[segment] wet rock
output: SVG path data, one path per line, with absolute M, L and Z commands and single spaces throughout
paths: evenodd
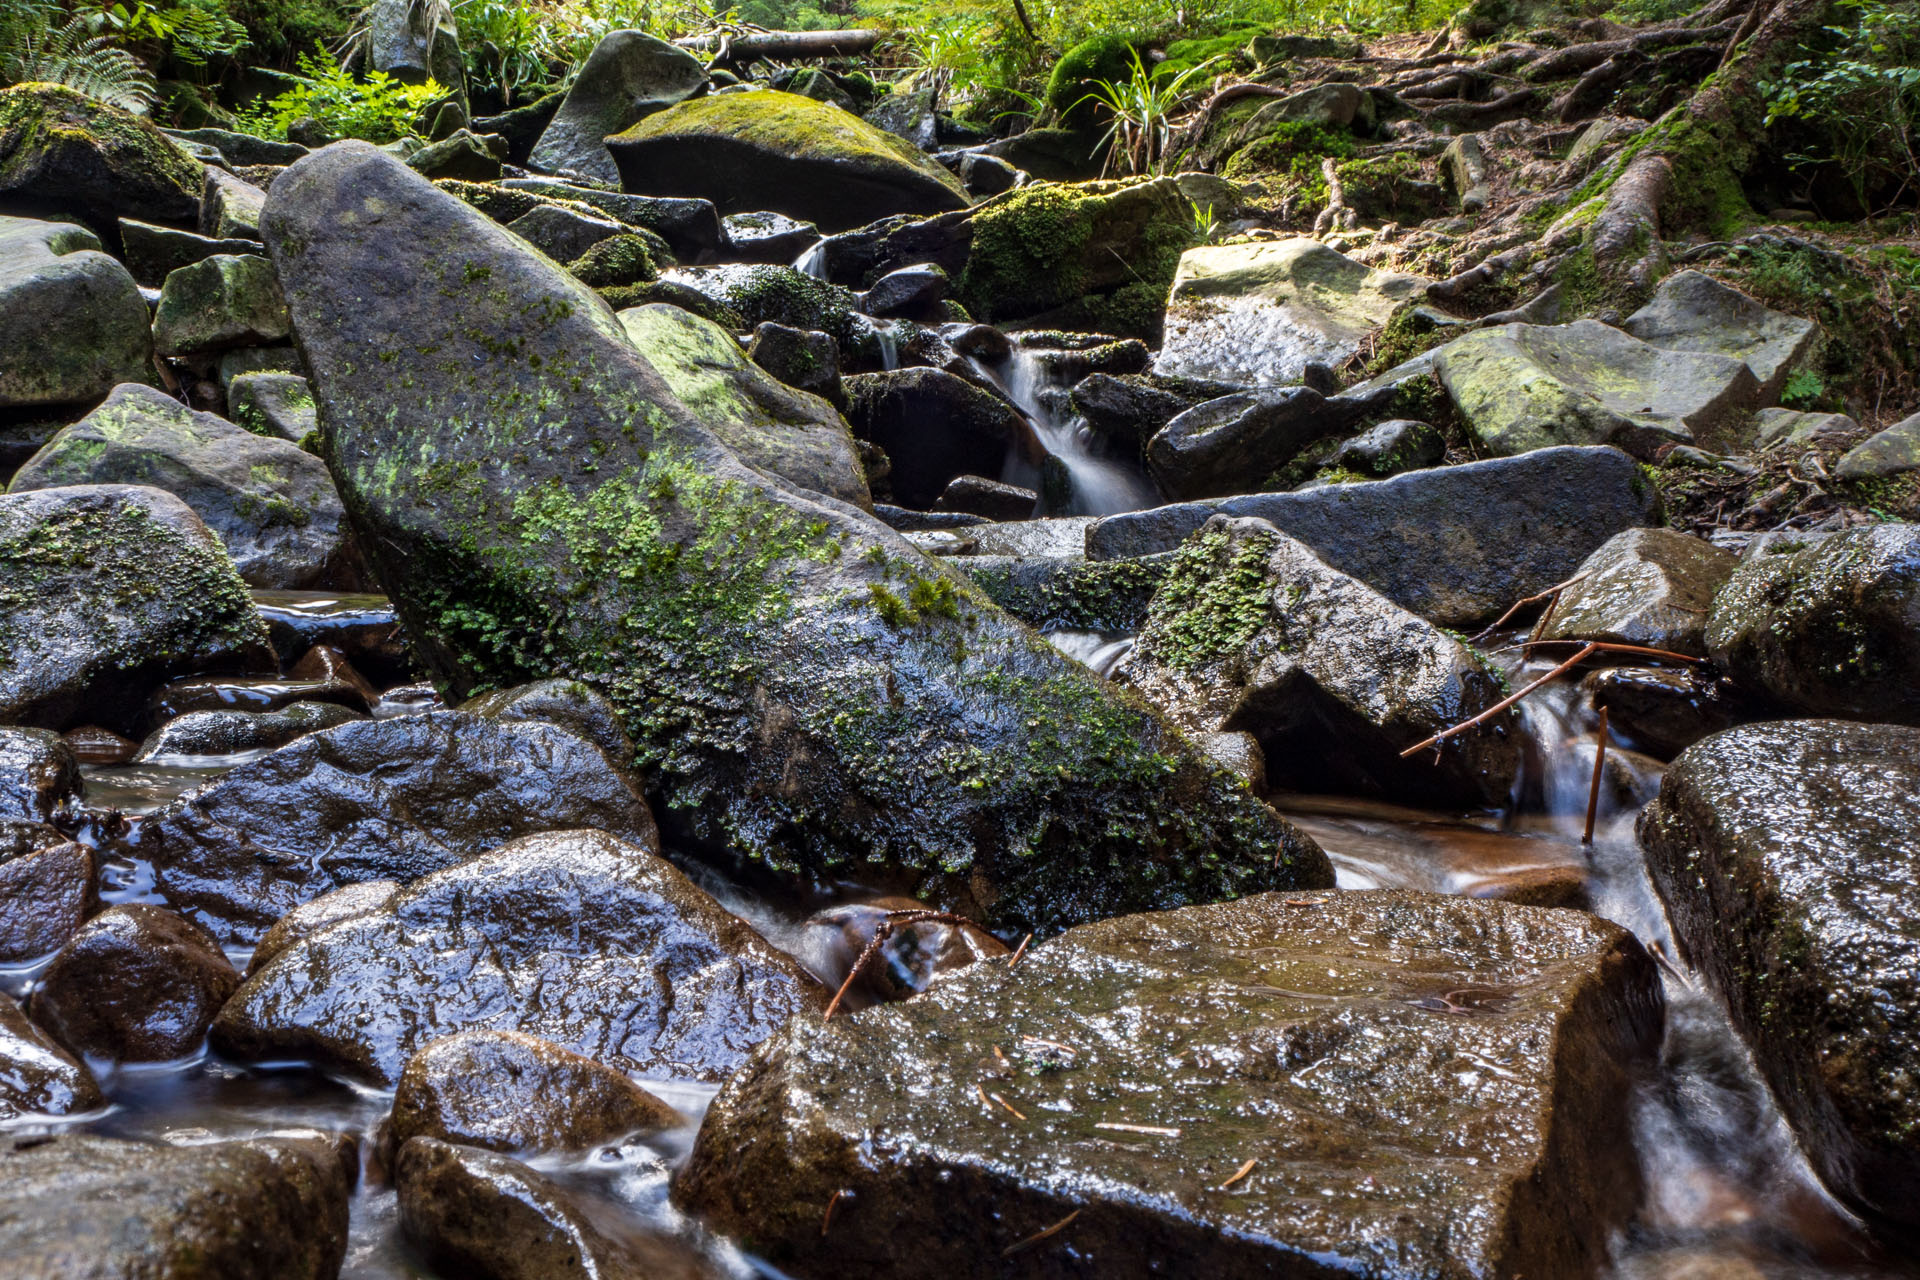
M 1694 269 L 1668 275 L 1647 305 L 1630 315 L 1622 325 L 1626 332 L 1648 344 L 1671 351 L 1715 354 L 1745 361 L 1759 385 L 1756 394 L 1758 404 L 1776 404 L 1788 376 L 1808 361 L 1821 335 L 1814 321 L 1775 311 L 1738 290 Z
M 935 264 L 917 264 L 889 272 L 876 281 L 861 298 L 859 305 L 864 314 L 879 317 L 928 318 L 946 297 L 951 284 L 945 272 Z
M 934 920 L 897 923 L 883 940 L 877 953 L 862 969 L 853 989 L 873 999 L 901 1000 L 921 992 L 936 977 L 982 960 L 1008 954 L 1006 945 L 973 924 Z M 807 955 L 817 974 L 837 987 L 844 983 L 885 923 L 903 919 L 902 913 L 928 911 L 926 904 L 910 898 L 884 897 L 870 902 L 833 907 L 815 913 L 806 922 Z
M 1559 448 L 1506 459 L 1416 471 L 1385 481 L 1175 505 L 1100 519 L 1086 533 L 1086 552 L 1095 560 L 1135 557 L 1172 549 L 1215 514 L 1261 518 L 1312 548 L 1327 564 L 1364 582 L 1403 607 L 1445 627 L 1490 620 L 1521 596 L 1536 593 L 1571 576 L 1585 557 L 1623 529 L 1655 523 L 1659 498 L 1629 457 L 1613 449 Z
M 329 1280 L 338 1274 L 347 1244 L 351 1150 L 348 1140 L 333 1136 L 291 1136 L 173 1146 L 62 1132 L 53 1138 L 0 1146 L 0 1253 L 10 1274 L 21 1276 L 136 1276 L 167 1280 Z
M 1108 631 L 1137 631 L 1144 621 L 1148 604 L 1171 562 L 1171 555 L 1093 562 L 1080 557 L 1040 556 L 972 555 L 959 563 L 989 600 L 1037 630 L 1066 627 Z
M 1146 451 L 1147 468 L 1166 496 L 1182 501 L 1244 493 L 1287 464 L 1310 442 L 1343 431 L 1365 411 L 1368 403 L 1337 396 L 1329 398 L 1306 386 L 1248 391 L 1205 402 L 1177 415 L 1149 441 Z
M 439 1273 L 488 1280 L 716 1280 L 724 1273 L 701 1261 L 688 1247 L 662 1238 L 606 1235 L 560 1184 L 507 1156 L 421 1137 L 402 1147 L 396 1168 L 401 1228 L 409 1242 Z
M 1220 384 L 1183 384 L 1186 380 L 1164 379 L 1142 374 L 1124 375 L 1093 373 L 1075 384 L 1071 393 L 1071 409 L 1086 420 L 1093 435 L 1108 442 L 1122 456 L 1143 456 L 1148 441 L 1174 417 L 1206 401 L 1235 393 L 1236 389 Z
M 635 1134 L 682 1127 L 687 1123 L 675 1110 L 614 1069 L 531 1035 L 512 1031 L 468 1031 L 431 1041 L 408 1059 L 396 1086 L 386 1137 L 396 1151 L 417 1136 L 500 1152 L 582 1151 Z
M 968 151 L 959 158 L 956 172 L 967 192 L 978 199 L 1000 194 L 1017 186 L 1027 179 L 1027 175 L 1006 160 L 997 156 Z
M 569 184 L 551 177 L 509 178 L 492 191 L 531 193 L 544 198 L 562 199 L 583 204 L 635 228 L 651 231 L 663 238 L 680 261 L 691 263 L 709 260 L 723 242 L 723 231 L 718 212 L 710 201 L 690 198 L 650 197 Z M 510 221 L 517 213 L 503 219 Z
M 63 1115 L 94 1110 L 106 1104 L 92 1073 L 30 1022 L 12 998 L 0 992 L 0 1122 L 24 1115 Z M 0 1208 L 0 1223 L 5 1222 L 5 1210 Z
M 1503 808 L 1509 800 L 1520 762 L 1520 721 L 1512 710 L 1452 740 L 1437 752 L 1402 760 L 1400 751 L 1493 707 L 1507 692 L 1484 658 L 1353 578 L 1328 567 L 1308 548 L 1263 521 L 1216 517 L 1178 551 L 1149 608 L 1146 625 L 1114 677 L 1137 688 L 1190 733 L 1249 732 L 1261 743 L 1269 783 L 1293 791 L 1342 791 Z
M 138 746 L 135 762 L 182 757 L 218 756 L 280 747 L 303 736 L 363 718 L 363 714 L 336 703 L 297 701 L 272 711 L 206 710 L 187 712 L 165 722 Z
M 233 255 L 258 254 L 265 247 L 254 238 L 214 239 L 192 232 L 121 218 L 117 225 L 126 266 L 138 284 L 158 289 L 172 271 L 220 254 Z
M 1845 453 L 1833 468 L 1836 479 L 1853 486 L 1866 497 L 1877 498 L 1895 509 L 1914 505 L 1915 476 L 1920 473 L 1920 413 L 1916 413 L 1873 435 Z
M 726 330 L 681 308 L 662 303 L 621 311 L 618 317 L 629 339 L 665 381 L 671 392 L 750 466 L 867 510 L 872 502 L 850 428 L 837 409 L 820 398 L 785 385 L 755 365 Z
M 101 242 L 92 232 L 74 225 L 0 216 L 0 408 L 91 400 L 121 381 L 152 376 L 150 338 L 145 304 L 128 270 L 101 250 Z
M 894 92 L 886 94 L 863 116 L 868 122 L 907 141 L 920 150 L 932 152 L 938 144 L 939 127 L 936 111 L 936 92 L 930 88 L 896 88 Z
M 286 308 L 270 263 L 263 256 L 249 255 L 214 255 L 172 272 L 163 286 L 154 324 L 155 345 L 160 354 L 175 356 L 207 354 L 236 346 L 258 346 L 284 341 L 291 332 Z
M 155 488 L 98 484 L 0 496 L 0 720 L 58 728 L 87 720 L 117 725 L 150 687 L 176 673 L 245 666 L 265 652 L 265 631 L 242 582 L 218 540 L 184 502 Z
M 140 853 L 153 864 L 157 891 L 171 904 L 229 942 L 251 942 L 286 911 L 335 887 L 370 879 L 412 880 L 531 832 L 583 827 L 606 831 L 649 849 L 657 847 L 657 830 L 635 783 L 588 741 L 549 724 L 505 722 L 453 711 L 381 720 L 364 720 L 313 733 L 182 797 L 156 814 L 142 827 Z
M 290 662 L 316 644 L 327 644 L 344 652 L 356 665 L 384 683 L 404 682 L 409 661 L 399 635 L 399 624 L 388 598 L 379 594 L 272 591 L 256 591 L 252 594 L 282 662 Z
M 602 37 L 579 69 L 561 107 L 530 153 L 532 164 L 549 171 L 567 170 L 616 184 L 621 174 L 604 141 L 648 117 L 705 90 L 708 73 L 698 58 L 668 42 L 636 30 L 615 30 Z
M 239 985 L 240 977 L 207 931 L 160 907 L 144 903 L 112 906 L 88 922 L 61 948 L 33 991 L 28 1009 L 33 1019 L 70 1051 L 115 1062 L 162 1062 L 197 1052 L 216 1014 Z
M 1740 564 L 1714 601 L 1705 639 L 1714 659 L 1737 682 L 1807 713 L 1887 722 L 1920 723 L 1920 525 L 1882 524 L 1846 529 L 1808 546 L 1776 541 Z
M 287 912 L 256 943 L 246 973 L 249 977 L 270 960 L 294 944 L 340 922 L 388 910 L 403 886 L 387 879 L 354 883 L 307 901 Z
M 356 713 L 367 713 L 373 700 L 363 682 L 354 683 L 333 679 L 295 679 L 275 677 L 249 678 L 195 678 L 174 682 L 155 691 L 147 701 L 147 722 L 160 726 L 193 712 L 239 710 L 261 713 L 283 710 L 298 703 L 330 702 Z
M 348 545 L 345 515 L 324 464 L 287 441 L 259 436 L 212 414 L 194 411 L 154 388 L 124 383 L 97 409 L 61 433 L 21 468 L 8 487 L 11 494 L 79 485 L 146 485 L 169 492 L 187 504 L 220 540 L 244 582 L 266 588 L 300 588 L 354 575 L 355 557 Z
M 820 239 L 819 229 L 813 224 L 767 210 L 731 215 L 722 220 L 723 243 L 728 256 L 743 262 L 779 264 L 790 264 L 805 250 Z
M 747 357 L 786 385 L 818 395 L 837 408 L 846 409 L 846 399 L 841 380 L 838 344 L 825 332 L 797 328 L 772 322 L 763 322 L 756 327 Z
M 998 476 L 1010 454 L 1036 466 L 1045 455 L 1029 421 L 1009 403 L 944 370 L 909 368 L 849 377 L 844 383 L 849 402 L 848 419 L 856 436 L 881 447 L 893 464 L 890 479 L 896 503 L 915 508 L 931 508 L 954 479 L 962 475 Z
M 837 340 L 851 345 L 856 334 L 854 312 L 855 295 L 851 291 L 810 277 L 789 266 L 757 264 L 725 264 L 714 267 L 678 269 L 664 274 L 661 284 L 697 296 L 701 303 L 677 303 L 712 320 L 723 320 L 728 328 L 751 328 L 767 321 L 831 333 Z
M 37 823 L 9 821 L 0 824 L 0 964 L 16 964 L 42 958 L 63 947 L 98 906 L 98 878 L 93 854 L 87 847 L 70 840 L 54 829 Z
M 1914 957 L 1920 933 L 1920 809 L 1920 729 L 1830 721 L 1786 721 L 1739 727 L 1697 743 L 1675 760 L 1640 828 L 1650 868 L 1683 946 L 1723 999 L 1801 1143 L 1829 1188 L 1855 1209 L 1909 1234 L 1920 1228 L 1920 1099 L 1911 1082 L 1920 1043 L 1920 990 L 1916 990 Z
M 461 705 L 460 711 L 504 722 L 537 722 L 551 724 L 569 731 L 599 747 L 609 761 L 624 768 L 635 756 L 634 746 L 621 724 L 617 708 L 593 687 L 576 680 L 550 679 L 478 696 Z
M 933 505 L 933 510 L 966 512 L 979 515 L 991 520 L 1023 520 L 1032 516 L 1040 498 L 1034 490 L 987 479 L 980 476 L 962 475 L 951 481 Z
M 723 215 L 767 209 L 816 224 L 831 233 L 898 213 L 926 214 L 966 207 L 967 199 L 957 180 L 905 141 L 837 108 L 798 95 L 765 91 L 715 95 L 684 102 L 651 116 L 607 140 L 626 190 L 643 194 L 695 196 L 711 200 Z
M 586 214 L 543 202 L 508 224 L 508 228 L 557 262 L 569 264 L 596 245 L 624 232 L 625 226 L 614 219 Z
M 242 374 L 231 381 L 228 388 L 228 406 L 232 421 L 254 434 L 299 443 L 314 435 L 318 429 L 317 411 L 310 387 L 304 377 L 289 373 L 260 372 Z
M 147 221 L 193 223 L 198 213 L 205 166 L 143 118 L 66 87 L 47 83 L 24 83 L 0 90 L 0 200 L 11 210 L 77 214 L 103 236 L 111 236 L 118 217 L 127 216 Z
M 1455 340 L 1434 354 L 1433 367 L 1472 436 L 1491 453 L 1510 455 L 1556 445 L 1612 444 L 1645 458 L 1663 445 L 1701 443 L 1713 448 L 1758 400 L 1758 382 L 1742 360 L 1720 354 L 1663 350 L 1591 319 L 1549 327 L 1515 322 L 1481 329 Z
M 1736 555 L 1703 540 L 1670 529 L 1644 528 L 1621 532 L 1586 559 L 1579 569 L 1580 580 L 1563 590 L 1538 639 L 1602 641 L 1663 649 L 1706 658 L 1705 628 L 1714 597 L 1734 570 Z
M 0 819 L 44 823 L 78 797 L 83 788 L 78 763 L 71 749 L 58 734 L 42 729 L 0 727 Z
M 1443 434 L 1431 424 L 1414 420 L 1395 419 L 1382 422 L 1342 445 L 1334 457 L 1335 464 L 1364 475 L 1385 477 L 1436 465 L 1443 460 L 1447 448 Z
M 1613 735 L 1660 759 L 1669 760 L 1700 739 L 1726 729 L 1751 715 L 1753 710 L 1723 680 L 1702 674 L 1698 669 L 1611 667 L 1590 673 L 1581 683 L 1596 709 L 1607 709 Z
M 1358 352 L 1364 337 L 1387 321 L 1397 306 L 1426 287 L 1426 278 L 1369 268 L 1310 238 L 1199 247 L 1183 253 L 1168 305 L 1166 339 L 1153 368 L 1157 373 L 1264 385 L 1297 384 L 1309 362 L 1339 366 Z
M 200 234 L 214 240 L 234 239 L 259 240 L 259 217 L 265 201 L 265 190 L 215 165 L 208 165 L 201 198 L 199 222 Z
M 70 729 L 62 735 L 79 763 L 85 765 L 116 765 L 131 760 L 138 750 L 140 744 L 100 725 L 86 725 Z
M 465 1030 L 515 1030 L 534 1035 L 632 1074 L 723 1079 L 753 1046 L 793 1015 L 823 1010 L 828 996 L 816 980 L 655 855 L 598 831 L 562 831 L 526 837 L 414 882 L 381 911 L 344 920 L 292 944 L 255 971 L 222 1014 L 213 1035 L 220 1052 L 245 1060 L 298 1056 L 360 1078 L 391 1085 L 414 1052 L 438 1037 Z
M 1405 892 L 1353 892 L 1302 898 L 1279 895 L 1088 924 L 1031 949 L 1021 965 L 979 964 L 934 984 L 921 997 L 827 1022 L 799 1018 L 761 1048 L 713 1103 L 674 1199 L 794 1275 L 869 1272 L 911 1278 L 984 1273 L 1253 1276 L 1298 1273 L 1303 1254 L 1327 1274 L 1577 1276 L 1604 1268 L 1609 1230 L 1633 1211 L 1639 1192 L 1631 1145 L 1621 1141 L 1634 1065 L 1649 1061 L 1660 1039 L 1658 974 L 1635 939 L 1612 924 L 1576 913 Z M 841 1199 L 824 1236 L 822 1207 Z

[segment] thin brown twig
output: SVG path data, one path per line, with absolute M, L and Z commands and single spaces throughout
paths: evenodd
M 1238 1168 L 1239 1169 L 1219 1186 L 1217 1190 L 1224 1191 L 1243 1179 L 1255 1168 L 1258 1162 L 1256 1158 L 1250 1158 Z
M 1020 1121 L 1026 1121 L 1028 1117 L 1005 1100 L 1003 1096 L 997 1093 L 990 1093 L 986 1095 Z
M 1006 1259 L 1059 1233 L 1072 1223 L 1080 1214 L 1082 1210 L 1076 1209 L 1059 1221 L 1019 1241 L 1003 1250 L 1001 1256 Z
M 1566 588 L 1576 584 L 1589 576 L 1585 571 L 1556 584 L 1534 595 L 1517 600 L 1495 621 L 1471 639 L 1476 642 L 1496 631 L 1524 607 L 1553 597 Z
M 1030 931 L 1021 941 L 1009 960 L 1009 969 L 1016 967 L 1025 954 L 1033 936 Z
M 1618 653 L 1657 658 L 1693 665 L 1701 664 L 1706 660 L 1700 657 L 1663 649 L 1614 642 L 1594 641 L 1583 641 L 1575 639 L 1532 641 L 1528 646 L 1588 644 L 1598 652 Z
M 1600 710 L 1600 717 L 1596 740 L 1596 753 L 1590 788 L 1590 792 L 1582 844 L 1588 846 L 1592 844 L 1608 740 L 1608 708 L 1602 706 Z
M 885 942 L 896 929 L 924 922 L 948 923 L 964 927 L 971 922 L 956 914 L 925 909 L 908 909 L 889 912 L 886 918 L 877 926 L 873 937 L 859 954 L 823 1015 L 823 1021 L 831 1019 L 853 984 L 871 962 Z
M 1401 758 L 1410 757 L 1429 747 L 1438 745 L 1448 739 L 1491 718 L 1515 704 L 1528 694 L 1548 683 L 1598 651 L 1596 645 L 1590 643 L 1573 656 L 1522 689 L 1468 720 L 1439 732 L 1400 753 Z
M 820 1233 L 823 1238 L 828 1232 L 835 1208 L 842 1198 L 848 1197 L 850 1193 L 844 1188 L 836 1190 L 826 1206 L 821 1225 Z

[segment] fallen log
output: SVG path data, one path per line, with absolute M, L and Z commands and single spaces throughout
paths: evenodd
M 885 33 L 874 29 L 845 29 L 847 30 L 723 32 L 684 37 L 673 41 L 678 46 L 695 52 L 712 53 L 714 63 L 738 63 L 762 59 L 787 61 L 863 55 L 870 52 Z

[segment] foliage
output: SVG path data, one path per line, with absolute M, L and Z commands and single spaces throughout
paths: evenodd
M 1790 154 L 1789 161 L 1798 170 L 1822 170 L 1832 164 L 1851 185 L 1860 210 L 1891 207 L 1920 190 L 1920 32 L 1920 8 L 1900 0 L 1838 0 L 1854 21 L 1822 29 L 1824 47 L 1807 51 L 1811 56 L 1785 65 L 1779 79 L 1762 85 L 1768 107 L 1766 124 L 1797 121 L 1810 137 L 1804 150 Z
M 1189 94 L 1188 86 L 1212 64 L 1207 61 L 1170 74 L 1164 69 L 1148 70 L 1137 50 L 1129 49 L 1131 71 L 1124 83 L 1101 79 L 1085 98 L 1107 116 L 1110 125 L 1102 139 L 1109 147 L 1106 169 L 1112 171 L 1124 160 L 1128 174 L 1158 173 L 1163 169 L 1172 135 L 1171 119 Z
M 330 52 L 324 51 L 299 57 L 300 83 L 276 97 L 254 105 L 237 116 L 243 129 L 265 137 L 285 139 L 288 127 L 301 119 L 313 119 L 325 133 L 337 138 L 356 138 L 378 143 L 391 142 L 412 132 L 422 109 L 445 94 L 443 88 L 431 79 L 420 85 L 406 85 L 377 70 L 360 80 L 344 69 Z
M 115 47 L 110 37 L 94 34 L 86 17 L 63 15 L 54 5 L 37 0 L 14 0 L 0 11 L 0 85 L 33 81 L 59 84 L 111 104 L 140 112 L 155 100 L 154 78 L 144 63 L 128 51 Z
M 190 0 L 186 3 L 159 7 L 137 0 L 130 4 L 117 0 L 91 7 L 83 5 L 79 14 L 100 37 L 123 44 L 164 46 L 174 62 L 190 67 L 204 67 L 210 59 L 231 57 L 250 44 L 246 28 L 226 13 L 217 0 Z

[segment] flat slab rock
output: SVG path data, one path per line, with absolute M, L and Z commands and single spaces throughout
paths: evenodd
M 1736 358 L 1747 364 L 1759 385 L 1759 403 L 1775 404 L 1788 376 L 1809 357 L 1821 334 L 1814 321 L 1773 310 L 1749 296 L 1701 272 L 1686 269 L 1664 279 L 1648 304 L 1628 317 L 1622 326 L 1626 332 L 1649 344 L 1673 351 L 1710 353 Z
M 1608 1227 L 1632 1210 L 1639 1185 L 1624 1132 L 1630 1070 L 1655 1050 L 1662 1019 L 1657 973 L 1640 945 L 1620 928 L 1581 913 L 1400 891 L 1258 897 L 1080 926 L 1033 948 L 1020 967 L 980 963 L 935 983 L 919 998 L 827 1022 L 800 1018 L 763 1046 L 714 1101 L 674 1198 L 795 1276 L 1109 1276 L 1583 1276 L 1605 1263 Z

